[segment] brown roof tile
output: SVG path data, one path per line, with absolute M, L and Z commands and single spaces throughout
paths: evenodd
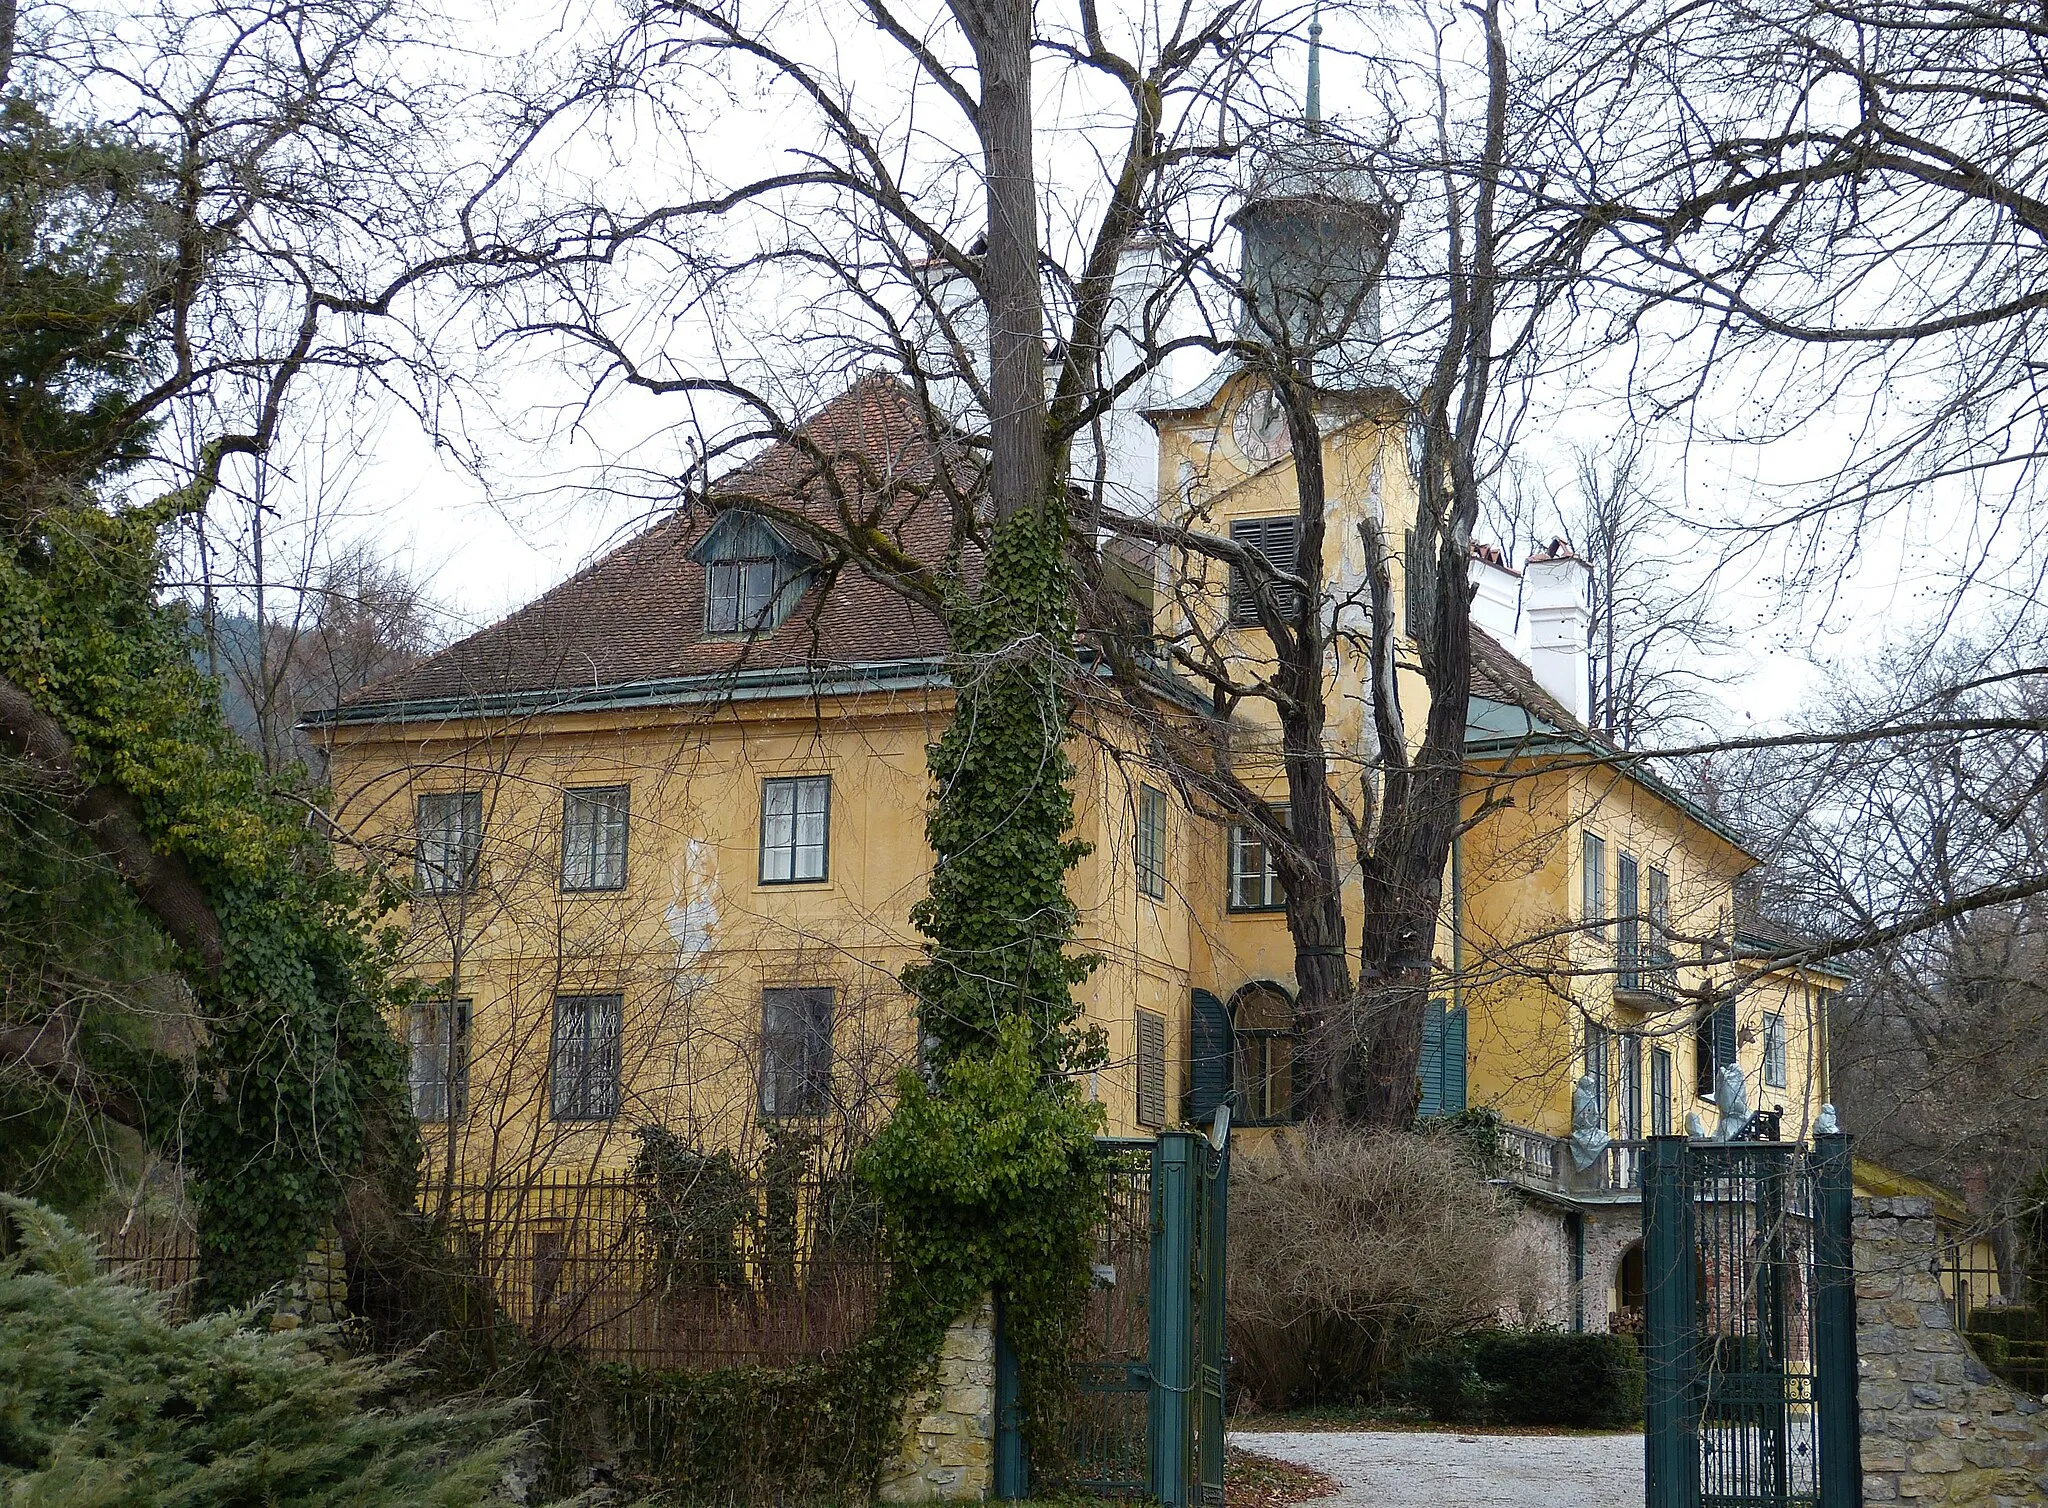
M 770 632 L 745 639 L 705 634 L 705 571 L 689 554 L 712 523 L 716 509 L 694 508 L 674 513 L 514 613 L 408 669 L 357 692 L 343 704 L 348 709 L 474 699 L 524 692 L 579 691 L 741 671 L 872 664 L 935 658 L 946 650 L 943 626 L 935 614 L 848 563 L 812 585 L 788 617 Z M 950 537 L 953 505 L 935 483 L 967 472 L 948 436 L 935 443 L 916 398 L 892 378 L 864 378 L 798 428 L 804 445 L 780 440 L 712 486 L 714 503 L 745 499 L 830 519 L 840 495 L 861 515 L 873 513 L 901 549 L 920 561 L 941 559 Z

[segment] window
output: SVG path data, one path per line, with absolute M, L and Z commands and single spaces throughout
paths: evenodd
M 834 991 L 830 988 L 767 988 L 762 992 L 762 1037 L 760 1091 L 761 1114 L 774 1119 L 822 1115 L 829 1103 L 832 1056 Z
M 1616 1034 L 1614 1039 L 1619 1136 L 1624 1140 L 1637 1140 L 1643 1136 L 1642 1073 L 1642 1039 L 1640 1034 L 1624 1031 Z
M 1696 1096 L 1712 1101 L 1715 1095 L 1719 1068 L 1737 1062 L 1737 1026 L 1735 1001 L 1730 1000 L 1697 1016 L 1694 1029 Z
M 466 1106 L 471 1001 L 463 1000 L 416 1003 L 408 1012 L 409 1083 L 414 1114 L 420 1122 L 453 1122 L 462 1119 Z
M 1593 937 L 1604 940 L 1606 935 L 1605 846 L 1602 837 L 1586 831 L 1582 836 L 1582 920 Z
M 710 633 L 754 632 L 772 625 L 777 595 L 784 582 L 780 563 L 772 558 L 741 560 L 715 560 L 706 565 L 706 631 Z
M 1641 984 L 1638 968 L 1640 953 L 1638 902 L 1638 864 L 1633 857 L 1625 853 L 1618 856 L 1617 863 L 1615 900 L 1617 920 L 1616 988 L 1635 991 Z
M 1659 1046 L 1651 1051 L 1650 1107 L 1651 1111 L 1651 1134 L 1657 1136 L 1673 1135 L 1672 1057 L 1670 1051 Z
M 1162 1014 L 1141 1008 L 1135 1011 L 1136 1067 L 1136 1119 L 1140 1125 L 1150 1128 L 1163 1128 L 1166 1118 L 1166 1084 L 1165 1080 L 1166 1022 Z
M 562 841 L 562 887 L 566 890 L 612 890 L 624 887 L 626 875 L 626 852 L 629 788 L 623 786 L 566 790 L 565 794 Z
M 417 846 L 416 851 L 416 885 L 421 891 L 433 894 L 452 894 L 474 890 L 478 879 L 481 844 L 481 794 L 475 791 L 419 795 L 416 805 Z
M 1292 577 L 1297 569 L 1299 544 L 1299 518 L 1295 515 L 1232 520 L 1229 537 L 1237 544 L 1257 553 L 1274 569 Z M 1234 627 L 1259 627 L 1258 599 L 1248 574 L 1233 567 L 1230 586 L 1230 621 Z M 1296 612 L 1300 594 L 1292 588 L 1275 587 L 1272 592 L 1273 603 L 1284 616 Z
M 1611 1033 L 1603 1024 L 1587 1020 L 1584 1029 L 1585 1057 L 1584 1073 L 1592 1078 L 1596 1100 L 1601 1112 L 1601 1125 L 1604 1130 L 1609 1120 L 1611 1101 L 1610 1093 L 1611 1075 Z
M 614 995 L 566 996 L 556 998 L 550 1076 L 550 1108 L 553 1119 L 566 1121 L 610 1119 L 619 1110 L 622 997 Z
M 1765 1086 L 1784 1089 L 1787 1083 L 1787 1038 L 1783 1014 L 1767 1013 L 1764 1017 L 1764 1052 L 1763 1073 Z
M 1237 1113 L 1250 1124 L 1286 1122 L 1292 1118 L 1292 1074 L 1296 1033 L 1293 1001 L 1281 990 L 1269 985 L 1255 985 L 1241 992 L 1233 1003 L 1234 1031 L 1237 1052 L 1236 1079 Z
M 1139 891 L 1144 896 L 1162 900 L 1166 893 L 1167 802 L 1165 793 L 1146 785 L 1140 785 L 1138 796 L 1136 850 L 1136 865 Z
M 1463 1006 L 1452 1010 L 1442 999 L 1430 1001 L 1426 1009 L 1420 1065 L 1421 1095 L 1418 1112 L 1422 1116 L 1454 1115 L 1466 1109 L 1467 1079 L 1467 1012 Z
M 830 784 L 829 776 L 764 780 L 762 804 L 760 878 L 762 884 L 815 882 L 827 879 Z
M 1255 911 L 1279 909 L 1285 905 L 1285 892 L 1279 874 L 1276 856 L 1261 830 L 1241 824 L 1230 828 L 1230 878 L 1229 907 L 1235 911 Z M 1287 807 L 1272 808 L 1276 820 L 1284 827 L 1287 819 Z
M 1674 985 L 1675 956 L 1670 946 L 1670 912 L 1668 875 L 1662 870 L 1652 866 L 1647 873 L 1647 933 L 1643 945 L 1648 964 L 1654 975 L 1652 986 L 1667 993 Z

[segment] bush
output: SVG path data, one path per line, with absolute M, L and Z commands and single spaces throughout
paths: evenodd
M 1230 1200 L 1228 1323 L 1233 1390 L 1269 1409 L 1377 1398 L 1393 1368 L 1460 1331 L 1496 1318 L 1506 1295 L 1502 1256 L 1512 1225 L 1512 1207 L 1499 1191 L 1488 1186 L 1455 1137 L 1305 1127 L 1282 1138 L 1269 1154 L 1234 1161 Z
M 1996 1335 L 2010 1341 L 2039 1343 L 2048 1340 L 2048 1311 L 2030 1306 L 2014 1305 L 1971 1309 L 1966 1330 L 1973 1335 Z
M 1629 1335 L 1505 1329 L 1474 1332 L 1411 1361 L 1391 1391 L 1442 1422 L 1596 1428 L 1638 1424 L 1643 1416 L 1643 1367 L 1636 1341 Z
M 262 1503 L 269 1508 L 375 1508 L 379 1505 L 462 1508 L 496 1501 L 508 1457 L 519 1442 L 512 1407 L 406 1407 L 400 1397 L 408 1374 L 384 1362 L 326 1357 L 299 1334 L 249 1329 L 247 1313 L 216 1314 L 182 1324 L 167 1318 L 161 1297 L 117 1283 L 98 1272 L 93 1244 L 55 1214 L 16 1197 L 0 1195 L 0 1218 L 10 1219 L 19 1245 L 0 1267 L 0 1502 L 51 1508 L 142 1508 L 171 1502 L 196 1508 Z

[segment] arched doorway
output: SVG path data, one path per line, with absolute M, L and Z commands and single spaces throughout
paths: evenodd
M 1618 1261 L 1615 1276 L 1613 1329 L 1640 1335 L 1643 1326 L 1646 1297 L 1644 1250 L 1640 1239 L 1623 1249 Z

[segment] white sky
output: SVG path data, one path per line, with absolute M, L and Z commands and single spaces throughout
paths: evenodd
M 611 395 L 585 412 L 569 409 L 582 395 L 575 382 L 539 363 L 508 363 L 493 374 L 493 398 L 447 428 L 485 460 L 483 482 L 433 444 L 415 419 L 400 408 L 340 404 L 312 421 L 355 432 L 360 461 L 347 478 L 341 528 L 414 565 L 465 627 L 480 626 L 548 589 L 648 519 L 647 503 L 604 486 L 607 468 L 625 462 L 671 473 L 682 465 L 682 450 L 663 428 L 683 413 L 675 401 Z M 1950 526 L 1932 509 L 1919 509 L 1858 540 L 1852 552 L 1826 542 L 1816 562 L 1797 558 L 1804 541 L 1775 540 L 1724 573 L 1717 598 L 1739 641 L 1727 700 L 1731 729 L 1765 724 L 1785 716 L 1808 694 L 1938 608 L 1952 584 L 1953 558 L 1981 550 L 1958 505 Z M 1810 441 L 1767 448 L 1714 446 L 1673 436 L 1659 449 L 1658 488 L 1677 512 L 1702 520 L 1751 513 L 1750 499 L 1795 494 L 1805 467 L 1826 474 Z M 1599 445 L 1633 423 L 1618 370 L 1539 388 L 1521 455 L 1530 472 L 1561 488 L 1569 474 L 1571 444 Z M 632 123 L 569 168 L 627 199 L 653 192 L 668 168 L 638 150 L 659 134 Z M 492 42 L 523 38 L 548 47 L 584 34 L 584 15 L 555 9 L 488 6 L 476 14 Z M 711 126 L 688 149 L 767 158 L 775 135 L 773 114 L 741 110 Z M 1345 21 L 1335 17 L 1323 75 L 1326 108 L 1342 112 L 1353 61 L 1343 51 Z M 1769 404 L 1737 381 L 1715 401 L 1737 429 L 1747 407 Z M 1845 590 L 1825 605 L 1806 586 L 1817 573 L 1836 573 Z M 1696 542 L 1682 547 L 1675 568 L 1691 571 L 1714 547 Z M 687 370 L 698 334 L 666 348 L 670 361 Z M 864 42 L 849 27 L 849 64 L 858 75 Z

